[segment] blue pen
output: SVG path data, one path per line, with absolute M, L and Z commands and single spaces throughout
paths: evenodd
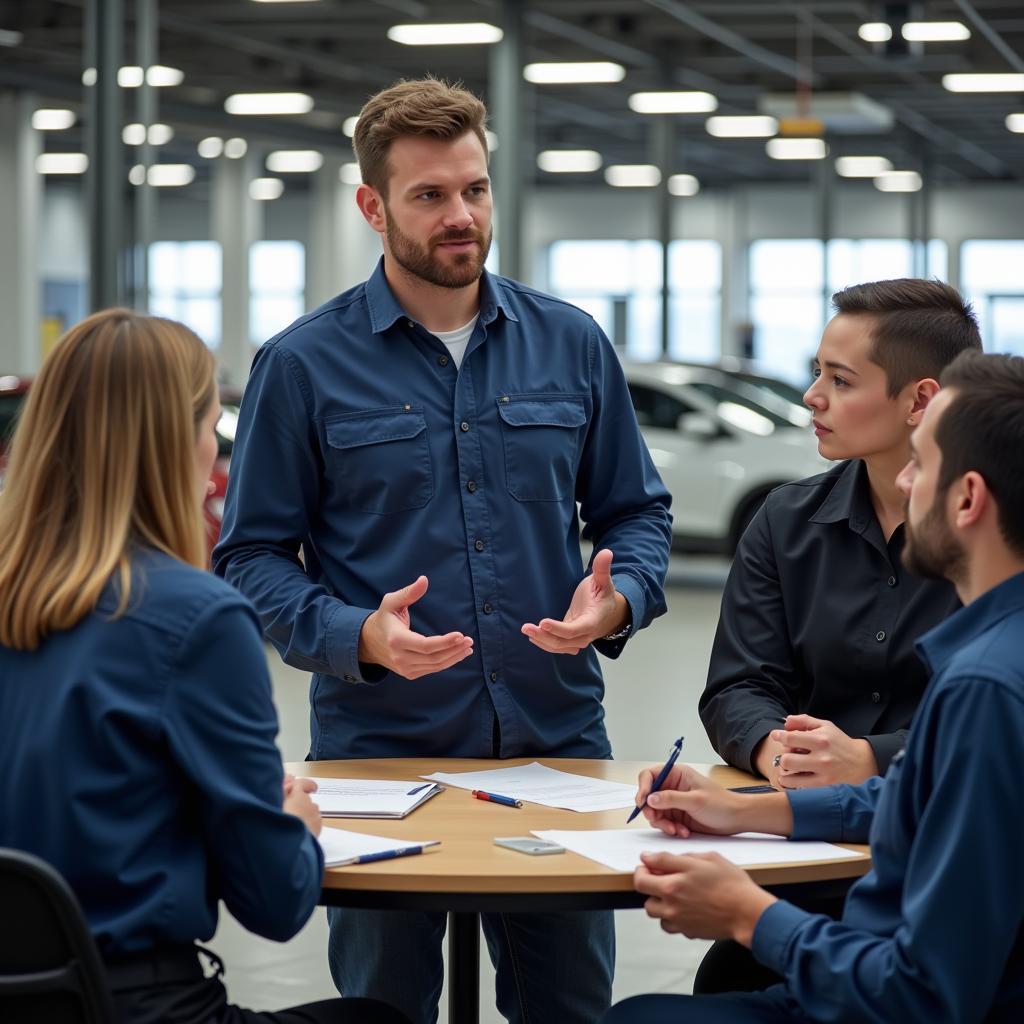
M 344 866 L 369 863 L 406 856 L 417 855 L 423 853 L 424 845 L 416 845 L 407 847 L 366 854 L 339 862 L 335 866 Z
M 682 744 L 686 737 L 680 737 L 675 743 L 665 764 L 656 778 L 648 795 L 658 791 L 666 780 L 680 753 Z M 627 820 L 627 824 L 632 822 L 646 805 L 646 797 L 644 803 L 634 808 Z

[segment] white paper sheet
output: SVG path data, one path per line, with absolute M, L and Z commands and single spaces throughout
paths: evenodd
M 641 852 L 664 852 L 675 854 L 716 852 L 738 866 L 852 859 L 860 854 L 824 842 L 810 841 L 790 841 L 784 838 L 757 833 L 744 833 L 734 836 L 694 835 L 687 839 L 668 836 L 658 830 L 639 828 L 600 830 L 536 830 L 531 833 L 539 838 L 551 841 L 616 871 L 630 873 L 639 865 Z
M 546 806 L 583 812 L 635 807 L 636 786 L 576 775 L 547 767 L 536 762 L 524 766 L 465 773 L 451 773 L 437 772 L 421 777 L 454 787 L 472 790 L 479 789 Z
M 321 830 L 319 841 L 324 853 L 325 866 L 334 866 L 355 861 L 358 857 L 413 847 L 438 845 L 440 841 L 435 840 L 401 839 L 363 834 L 325 826 Z
M 403 818 L 424 801 L 439 791 L 439 787 L 416 780 L 404 781 L 326 778 L 313 778 L 318 787 L 317 791 L 309 795 L 324 816 L 371 818 Z

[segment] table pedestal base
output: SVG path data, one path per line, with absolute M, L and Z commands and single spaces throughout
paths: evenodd
M 448 942 L 449 1024 L 479 1024 L 479 980 L 480 948 L 479 937 L 480 927 L 479 914 L 471 912 L 450 912 L 448 918 Z

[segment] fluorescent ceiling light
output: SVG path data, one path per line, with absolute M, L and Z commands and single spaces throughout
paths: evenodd
M 264 201 L 270 201 L 279 198 L 284 190 L 284 184 L 281 179 L 269 177 L 253 179 L 249 185 L 249 195 L 253 200 Z
M 136 88 L 142 86 L 144 79 L 144 72 L 142 67 L 138 66 L 125 66 L 118 69 L 117 80 L 119 86 L 125 88 Z
M 181 187 L 189 184 L 195 179 L 195 168 L 190 164 L 154 164 L 147 169 L 147 180 L 148 184 L 155 187 Z
M 125 126 L 122 130 L 122 140 L 125 145 L 134 146 L 142 145 L 146 139 L 146 133 L 145 126 L 140 123 L 133 123 Z
M 161 65 L 152 65 L 146 71 L 146 82 L 153 87 L 174 87 L 180 85 L 184 79 L 184 73 L 179 69 Z
M 350 185 L 358 185 L 362 183 L 362 175 L 358 163 L 354 162 L 349 162 L 342 165 L 339 172 L 339 178 L 342 183 Z
M 658 185 L 661 179 L 660 171 L 656 166 L 648 164 L 639 164 L 635 165 L 609 165 L 605 171 L 605 179 L 608 184 L 617 187 L 652 187 Z
M 537 159 L 537 164 L 540 169 L 549 173 L 589 173 L 598 170 L 601 166 L 603 161 L 600 153 L 592 150 L 547 150 L 539 153 Z
M 721 138 L 745 138 L 768 137 L 775 135 L 778 130 L 778 122 L 776 118 L 765 115 L 750 115 L 746 116 L 715 116 L 708 118 L 705 124 L 706 129 L 710 135 Z
M 14 47 L 19 45 L 23 40 L 24 36 L 22 32 L 11 30 L 6 30 L 0 29 L 0 46 L 9 47 Z
M 230 95 L 225 101 L 224 108 L 228 113 L 238 115 L 297 115 L 307 113 L 313 108 L 313 99 L 307 94 L 299 92 L 283 92 L 271 93 L 238 93 Z
M 34 111 L 31 118 L 31 124 L 34 129 L 44 131 L 64 130 L 70 128 L 76 121 L 74 112 L 69 109 L 43 108 Z
M 220 137 L 213 136 L 202 139 L 197 145 L 197 151 L 200 156 L 206 159 L 214 159 L 221 156 L 224 151 L 224 142 Z
M 957 74 L 947 74 L 942 77 L 942 84 L 948 91 L 962 93 L 985 92 L 1024 92 L 1024 73 L 991 73 L 987 74 L 963 73 Z
M 846 178 L 860 178 L 875 177 L 893 170 L 891 161 L 881 156 L 841 156 L 836 159 L 835 164 L 836 173 Z
M 718 105 L 717 99 L 711 93 L 700 91 L 654 91 L 633 93 L 628 99 L 629 107 L 635 112 L 647 114 L 682 113 L 705 113 L 715 111 Z
M 420 24 L 403 24 L 395 25 L 388 29 L 387 36 L 392 41 L 406 45 L 449 45 L 490 44 L 499 42 L 503 37 L 503 31 L 498 27 L 488 23 L 475 22 L 470 23 Z
M 613 62 L 541 62 L 528 64 L 523 69 L 523 77 L 528 81 L 535 84 L 566 84 L 613 83 L 622 81 L 625 76 L 625 68 L 620 64 Z
M 1015 133 L 1024 133 L 1024 113 L 1012 113 L 1006 117 L 1005 123 L 1008 130 Z
M 809 138 L 772 138 L 766 144 L 766 152 L 770 158 L 780 160 L 806 160 L 823 159 L 827 152 L 825 144 L 821 139 Z
M 239 159 L 245 156 L 248 148 L 245 138 L 233 137 L 226 140 L 224 144 L 224 155 L 230 159 Z
M 172 127 L 163 123 L 155 123 L 149 126 L 148 133 L 148 141 L 151 146 L 162 146 L 167 144 L 174 138 L 174 131 Z
M 922 186 L 922 178 L 918 172 L 906 170 L 894 170 L 878 176 L 874 180 L 875 187 L 879 190 L 885 192 L 912 192 L 920 190 Z
M 125 126 L 122 132 L 122 140 L 126 146 L 140 146 L 148 140 L 150 145 L 157 146 L 166 145 L 174 136 L 174 130 L 167 124 L 157 123 L 150 126 L 147 133 L 145 126 L 140 123 L 132 123 Z
M 497 135 L 493 131 L 485 130 L 485 136 L 487 143 L 488 152 L 494 152 L 499 146 L 499 140 Z
M 85 153 L 44 153 L 36 156 L 35 167 L 36 171 L 41 174 L 82 174 L 88 169 L 88 159 Z
M 146 169 L 144 165 L 140 164 L 136 164 L 131 167 L 129 171 L 128 178 L 131 185 L 140 186 L 144 184 L 146 180 Z
M 971 33 L 967 26 L 960 22 L 951 22 L 907 22 L 902 27 L 901 32 L 904 39 L 913 42 L 928 42 L 961 41 L 971 38 Z
M 342 131 L 345 136 L 350 138 L 354 137 L 357 123 L 359 119 L 358 115 L 354 115 L 345 119 L 342 125 Z
M 268 170 L 275 173 L 311 173 L 319 170 L 323 163 L 323 155 L 316 150 L 279 150 L 270 152 L 266 159 L 266 165 Z
M 144 74 L 141 66 L 124 66 L 118 69 L 117 77 L 118 85 L 123 88 L 137 88 L 141 86 L 144 80 L 152 87 L 173 87 L 181 84 L 185 78 L 182 70 L 161 65 L 152 65 Z M 82 84 L 88 87 L 95 86 L 97 79 L 97 72 L 95 68 L 91 67 L 83 70 L 82 77 Z
M 861 24 L 858 31 L 858 36 L 866 42 L 875 43 L 888 42 L 892 37 L 892 29 L 889 24 L 882 22 L 874 22 Z
M 668 180 L 668 190 L 670 194 L 677 196 L 690 196 L 695 195 L 699 191 L 700 185 L 698 180 L 695 176 L 688 174 L 672 174 Z

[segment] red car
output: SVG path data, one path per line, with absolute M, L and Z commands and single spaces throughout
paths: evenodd
M 219 538 L 228 474 L 229 464 L 237 423 L 241 393 L 238 389 L 221 386 L 220 393 L 222 415 L 217 425 L 218 451 L 211 478 L 215 485 L 215 491 L 204 500 L 204 511 L 210 552 Z M 12 375 L 0 376 L 0 488 L 2 484 L 7 462 L 7 446 L 13 431 L 16 418 L 31 382 L 31 378 Z

